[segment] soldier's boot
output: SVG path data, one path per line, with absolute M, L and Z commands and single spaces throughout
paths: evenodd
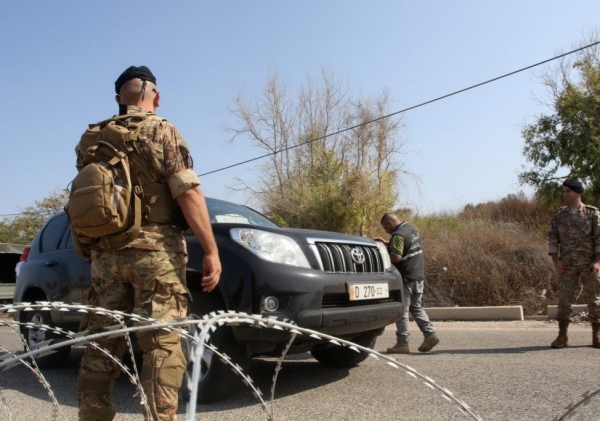
M 569 341 L 567 333 L 568 331 L 569 321 L 559 320 L 559 332 L 558 336 L 551 344 L 551 348 L 563 348 L 569 346 Z
M 111 421 L 115 416 L 116 412 L 111 398 L 115 383 L 121 371 L 103 352 L 98 349 L 88 346 L 82 359 L 77 382 L 77 386 L 79 405 L 79 421 Z M 95 340 L 97 344 L 112 355 L 118 357 L 122 356 L 126 346 L 124 339 L 108 339 L 103 338 Z
M 433 335 L 426 336 L 422 344 L 419 346 L 418 351 L 423 353 L 428 352 L 439 343 L 439 339 L 436 334 L 431 334 Z
M 387 349 L 387 353 L 392 354 L 410 354 L 410 350 L 407 342 L 406 344 L 403 343 L 398 343 L 392 347 L 388 348 Z
M 593 338 L 592 345 L 595 348 L 600 348 L 600 323 L 592 323 Z

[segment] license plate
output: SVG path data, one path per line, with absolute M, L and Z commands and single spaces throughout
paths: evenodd
M 350 301 L 363 300 L 386 298 L 390 298 L 389 297 L 388 283 L 349 283 L 348 286 L 349 297 Z

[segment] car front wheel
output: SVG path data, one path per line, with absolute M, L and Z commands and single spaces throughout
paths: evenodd
M 55 334 L 50 330 L 53 325 L 51 319 L 49 311 L 34 310 L 27 312 L 25 322 L 35 325 L 31 327 L 24 327 L 24 336 L 30 349 L 45 341 L 52 340 L 51 345 L 62 339 L 61 335 Z M 67 362 L 70 354 L 71 346 L 64 346 L 56 349 L 53 353 L 42 356 L 33 356 L 39 368 L 48 368 L 64 366 Z M 41 325 L 50 326 L 50 328 L 44 327 Z M 28 351 L 26 347 L 24 351 Z
M 346 368 L 353 367 L 359 364 L 368 357 L 368 353 L 361 351 L 360 353 L 353 350 L 346 346 L 339 345 L 329 346 L 330 347 L 313 348 L 311 351 L 312 356 L 320 363 L 326 366 L 338 368 Z M 374 332 L 369 331 L 363 333 L 359 336 L 352 339 L 351 341 L 356 344 L 370 349 L 374 348 L 376 342 L 377 336 Z
M 205 347 L 201 359 L 201 370 L 198 387 L 197 401 L 202 404 L 215 402 L 226 398 L 244 384 L 241 377 L 236 375 L 230 366 L 224 362 Z M 215 345 L 220 352 L 229 356 L 233 364 L 238 364 L 245 374 L 248 374 L 249 361 L 244 348 L 236 343 L 230 327 L 223 326 L 212 332 L 208 342 Z M 184 338 L 182 342 L 182 348 L 188 362 L 183 384 L 181 390 L 184 397 L 188 398 L 190 392 L 188 385 L 192 378 L 192 373 L 194 365 L 192 358 L 193 347 L 188 339 Z

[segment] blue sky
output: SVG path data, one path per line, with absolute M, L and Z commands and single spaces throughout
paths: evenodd
M 590 30 L 598 27 L 600 1 L 588 0 L 425 1 L 386 0 L 224 1 L 114 1 L 92 2 L 59 0 L 55 1 L 3 1 L 0 6 L 0 111 L 5 120 L 0 158 L 1 194 L 0 215 L 16 213 L 57 189 L 66 187 L 75 174 L 73 148 L 87 124 L 115 115 L 114 80 L 129 65 L 148 65 L 156 75 L 162 100 L 158 113 L 175 123 L 190 145 L 197 173 L 205 173 L 264 153 L 247 142 L 228 143 L 232 134 L 222 129 L 235 123 L 228 111 L 238 93 L 251 100 L 258 98 L 269 74 L 275 70 L 293 88 L 325 67 L 350 83 L 352 90 L 371 97 L 386 88 L 390 93 L 393 112 L 526 66 L 571 49 Z M 524 163 L 520 127 L 545 110 L 535 98 L 545 93 L 531 70 L 403 114 L 408 154 L 402 156 L 407 169 L 416 174 L 421 182 L 408 179 L 402 188 L 399 204 L 426 213 L 457 210 L 466 204 L 494 200 L 522 190 L 529 195 L 532 190 L 518 185 L 517 174 Z M 238 177 L 252 183 L 258 172 L 253 163 L 205 176 L 201 184 L 205 195 L 246 203 L 244 194 L 228 190 Z

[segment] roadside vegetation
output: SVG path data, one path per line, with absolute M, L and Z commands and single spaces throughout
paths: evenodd
M 385 89 L 376 95 L 368 97 L 352 90 L 349 83 L 338 78 L 331 72 L 324 69 L 319 75 L 310 75 L 295 90 L 275 72 L 268 77 L 259 98 L 248 99 L 239 94 L 230 109 L 234 123 L 227 128 L 232 134 L 232 142 L 246 141 L 265 153 L 264 158 L 255 168 L 258 178 L 250 184 L 240 178 L 235 189 L 247 192 L 252 201 L 272 219 L 283 226 L 317 229 L 363 235 L 370 221 L 394 207 L 397 202 L 399 185 L 413 174 L 405 170 L 403 155 L 407 153 L 402 121 L 398 115 L 380 119 L 391 112 L 391 101 Z

